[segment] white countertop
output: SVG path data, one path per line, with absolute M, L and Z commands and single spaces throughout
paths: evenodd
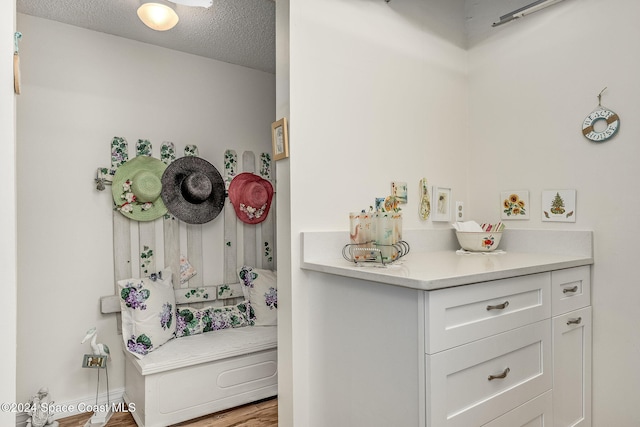
M 478 254 L 456 254 L 456 241 L 448 240 L 451 233 L 430 231 L 429 240 L 437 246 L 445 246 L 444 250 L 419 244 L 414 244 L 408 239 L 412 249 L 408 255 L 388 266 L 381 266 L 369 263 L 358 265 L 341 258 L 341 249 L 335 248 L 338 241 L 334 232 L 323 233 L 303 233 L 303 258 L 301 268 L 313 271 L 422 290 L 431 290 L 474 283 L 585 265 L 593 264 L 591 237 L 591 232 L 555 232 L 540 231 L 537 235 L 535 230 L 512 234 L 518 237 L 517 242 L 512 240 L 511 245 L 504 245 L 505 253 Z M 528 244 L 527 239 L 543 236 L 547 242 L 557 242 L 563 253 L 554 253 L 553 247 L 543 253 L 535 244 Z M 528 248 L 538 252 L 525 251 Z M 557 241 L 563 238 L 564 242 Z
M 410 253 L 395 263 L 384 267 L 367 264 L 360 266 L 341 258 L 303 262 L 303 268 L 309 270 L 423 290 L 430 290 L 547 271 L 585 265 L 594 263 L 591 258 L 547 254 L 511 253 L 485 255 L 481 254 L 467 254 L 461 255 L 452 250 L 434 252 Z

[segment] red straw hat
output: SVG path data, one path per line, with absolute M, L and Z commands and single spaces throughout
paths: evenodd
M 257 175 L 250 173 L 241 173 L 234 177 L 229 186 L 228 193 L 229 198 L 234 207 L 237 217 L 242 221 L 249 224 L 257 224 L 265 220 L 268 214 L 273 194 L 273 187 L 270 182 Z

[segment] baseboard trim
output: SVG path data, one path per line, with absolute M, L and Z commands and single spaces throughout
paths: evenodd
M 91 414 L 96 406 L 96 395 L 71 401 L 63 402 L 54 401 L 51 405 L 55 411 L 51 420 L 57 420 L 84 413 Z M 125 389 L 124 387 L 110 391 L 109 395 L 105 392 L 98 395 L 97 402 L 97 407 L 111 406 L 114 411 L 122 411 L 125 409 L 120 406 L 124 401 L 123 397 Z M 16 427 L 25 427 L 30 416 L 25 412 L 20 412 L 16 414 Z

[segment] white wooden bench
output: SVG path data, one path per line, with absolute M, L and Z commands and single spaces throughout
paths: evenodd
M 277 326 L 245 326 L 172 339 L 140 360 L 125 350 L 125 388 L 124 399 L 127 404 L 134 404 L 136 409 L 131 413 L 138 425 L 146 427 L 162 427 L 208 414 L 277 395 Z M 119 302 L 117 310 L 113 307 L 115 297 L 102 297 L 102 312 L 119 312 Z M 176 301 L 184 298 L 184 290 L 176 290 Z M 200 288 L 215 295 L 216 287 Z M 225 290 L 238 286 L 224 286 Z
M 173 340 L 141 360 L 127 356 L 124 400 L 128 404 L 135 403 L 136 411 L 131 413 L 139 426 L 161 427 L 277 395 L 277 354 L 276 345 L 277 335 L 275 326 L 260 326 L 225 330 L 218 333 L 202 334 Z
M 125 351 L 125 402 L 136 406 L 132 415 L 140 427 L 163 427 L 215 412 L 277 395 L 277 326 L 245 326 L 172 339 L 140 359 Z M 224 218 L 224 285 L 203 286 L 201 273 L 205 267 L 202 252 L 202 228 L 208 225 L 181 224 L 176 218 L 166 218 L 148 222 L 134 222 L 114 210 L 114 264 L 116 281 L 132 277 L 143 277 L 162 268 L 153 257 L 133 255 L 136 251 L 142 255 L 156 248 L 156 236 L 163 236 L 164 266 L 172 268 L 176 307 L 195 307 L 232 305 L 243 300 L 242 290 L 237 277 L 238 266 L 247 265 L 273 270 L 275 265 L 274 227 L 275 201 L 266 220 L 257 226 L 246 225 L 237 220 L 233 207 L 227 198 L 223 212 Z M 185 285 L 180 285 L 179 275 L 180 237 L 186 235 L 187 260 L 200 272 Z M 237 173 L 237 158 L 235 152 L 226 150 L 224 177 L 227 185 Z M 120 313 L 120 303 L 117 295 L 101 297 L 101 313 Z M 259 160 L 259 174 L 266 179 L 271 179 L 271 163 L 269 154 L 262 154 Z M 255 172 L 255 159 L 252 152 L 244 152 L 242 159 L 243 172 Z M 98 177 L 107 180 L 125 159 L 112 162 L 111 169 L 99 168 Z M 147 141 L 139 141 L 137 155 L 149 155 L 150 145 Z M 123 140 L 114 138 L 111 150 L 122 150 Z M 243 252 L 238 254 L 238 234 L 243 236 Z M 162 153 L 173 152 L 173 145 L 163 148 Z M 194 146 L 184 151 L 193 154 Z M 167 163 L 173 159 L 161 159 Z

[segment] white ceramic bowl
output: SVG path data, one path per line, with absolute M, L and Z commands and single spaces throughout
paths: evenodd
M 482 252 L 489 252 L 495 250 L 498 246 L 502 236 L 502 232 L 466 232 L 456 231 L 456 236 L 461 247 L 467 251 Z

